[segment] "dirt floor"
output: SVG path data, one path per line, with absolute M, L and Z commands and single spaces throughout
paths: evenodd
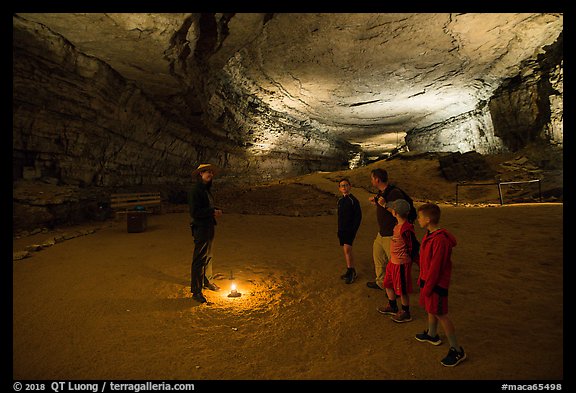
M 24 380 L 46 379 L 243 380 L 560 380 L 564 378 L 563 291 L 563 203 L 523 203 L 504 205 L 485 203 L 453 205 L 454 185 L 442 180 L 431 162 L 422 161 L 387 163 L 391 178 L 403 180 L 410 164 L 413 183 L 427 193 L 415 203 L 435 199 L 443 207 L 442 226 L 453 232 L 459 242 L 453 253 L 453 270 L 449 312 L 468 360 L 453 369 L 439 364 L 448 351 L 447 342 L 434 346 L 416 341 L 413 336 L 426 328 L 425 314 L 417 304 L 417 292 L 411 295 L 413 322 L 397 324 L 375 310 L 385 299 L 384 292 L 368 288 L 365 282 L 373 280 L 372 243 L 377 231 L 375 208 L 368 203 L 369 167 L 345 173 L 318 173 L 265 186 L 219 194 L 225 213 L 218 223 L 214 251 L 214 269 L 221 292 L 205 291 L 210 304 L 200 305 L 191 299 L 189 278 L 193 245 L 186 206 L 173 206 L 164 214 L 149 215 L 147 231 L 127 234 L 126 221 L 110 221 L 59 229 L 13 240 L 13 252 L 53 237 L 88 228 L 95 232 L 60 242 L 13 263 L 13 378 Z M 340 278 L 346 267 L 336 234 L 337 179 L 344 174 L 353 180 L 353 193 L 362 203 L 364 218 L 353 248 L 359 278 L 348 286 Z M 227 297 L 232 283 L 237 285 L 241 298 Z M 484 199 L 496 195 L 492 189 L 481 195 Z M 413 266 L 413 279 L 418 276 L 418 267 Z

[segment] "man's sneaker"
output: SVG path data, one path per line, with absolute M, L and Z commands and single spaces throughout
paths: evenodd
M 376 284 L 376 282 L 367 282 L 367 287 L 375 289 L 384 290 L 381 287 Z
M 441 344 L 442 342 L 438 334 L 434 337 L 432 337 L 428 334 L 428 330 L 426 330 L 422 333 L 416 334 L 415 336 L 416 340 L 420 341 L 421 342 L 427 342 L 431 344 L 436 346 Z
M 457 365 L 466 359 L 466 355 L 462 347 L 460 347 L 460 351 L 456 350 L 454 347 L 450 347 L 449 351 L 447 355 L 441 362 L 442 365 L 448 367 L 453 367 Z
M 220 289 L 221 288 L 214 283 L 208 282 L 203 285 L 203 288 L 208 289 L 212 291 L 219 291 Z
M 395 322 L 402 323 L 412 321 L 412 319 L 410 313 L 410 312 L 403 310 L 399 310 L 391 319 Z
M 356 278 L 357 278 L 357 274 L 355 270 L 353 269 L 347 273 L 347 276 L 344 283 L 349 284 L 353 283 Z
M 385 306 L 379 306 L 377 307 L 377 311 L 385 315 L 395 315 L 398 311 L 399 310 L 395 310 L 388 304 Z

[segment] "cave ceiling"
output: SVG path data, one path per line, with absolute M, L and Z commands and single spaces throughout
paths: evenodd
M 264 14 L 242 13 L 233 14 L 75 13 L 23 13 L 18 16 L 41 24 L 64 37 L 80 51 L 104 61 L 126 79 L 138 85 L 148 96 L 172 109 L 180 102 L 189 106 L 183 112 L 206 113 L 212 95 L 222 94 L 223 85 L 257 101 L 267 109 L 341 137 L 368 150 L 385 145 L 393 146 L 406 131 L 431 125 L 475 109 L 480 102 L 485 102 L 504 80 L 520 74 L 522 63 L 534 58 L 557 39 L 563 28 L 563 15 L 559 13 L 474 13 L 454 14 L 412 13 Z

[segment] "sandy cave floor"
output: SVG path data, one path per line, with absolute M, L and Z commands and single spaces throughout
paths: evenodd
M 350 380 L 558 380 L 563 378 L 563 205 L 559 203 L 532 203 L 498 206 L 468 207 L 443 204 L 442 225 L 454 233 L 459 243 L 453 254 L 454 263 L 449 312 L 469 358 L 456 368 L 445 368 L 439 363 L 449 349 L 446 342 L 437 347 L 416 341 L 413 336 L 425 329 L 425 313 L 417 306 L 417 293 L 411 294 L 413 322 L 398 324 L 375 311 L 384 301 L 385 293 L 366 287 L 365 283 L 373 278 L 372 243 L 377 230 L 374 208 L 367 203 L 368 193 L 363 187 L 352 190 L 363 204 L 364 219 L 353 248 L 359 280 L 348 286 L 339 278 L 346 266 L 336 235 L 336 215 L 330 214 L 315 216 L 242 214 L 233 208 L 219 220 L 214 248 L 214 269 L 221 292 L 205 291 L 210 305 L 200 305 L 191 299 L 189 277 L 193 245 L 185 206 L 149 218 L 147 231 L 127 234 L 125 222 L 112 220 L 101 223 L 93 234 L 76 237 L 35 253 L 32 257 L 13 262 L 13 379 L 114 379 L 231 380 L 235 379 Z M 329 211 L 334 211 L 337 196 L 326 192 L 309 196 Z M 13 241 L 14 252 L 51 234 L 39 234 Z M 329 175 L 314 179 L 318 188 L 338 190 Z M 238 298 L 227 298 L 232 276 L 242 296 Z M 414 281 L 419 270 L 413 267 Z

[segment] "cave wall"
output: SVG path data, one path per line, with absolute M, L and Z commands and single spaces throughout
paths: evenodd
M 260 85 L 243 70 L 253 57 L 247 54 L 245 46 L 259 35 L 270 18 L 265 15 L 240 15 L 232 19 L 224 13 L 216 25 L 205 26 L 206 14 L 183 17 L 186 22 L 170 40 L 171 46 L 164 54 L 171 63 L 166 75 L 155 69 L 155 75 L 174 78 L 189 94 L 163 98 L 148 96 L 103 61 L 80 52 L 69 42 L 43 25 L 13 16 L 13 191 L 15 225 L 29 226 L 44 222 L 65 222 L 71 210 L 80 220 L 89 204 L 92 213 L 108 190 L 123 190 L 129 187 L 160 188 L 165 199 L 167 190 L 176 194 L 189 185 L 191 169 L 201 162 L 212 162 L 226 169 L 218 180 L 253 183 L 322 170 L 326 171 L 347 169 L 351 158 L 363 155 L 358 147 L 340 139 L 337 134 L 314 118 L 294 117 L 262 101 L 261 90 L 271 86 L 281 89 L 286 87 L 273 78 Z M 497 153 L 536 140 L 563 145 L 563 82 L 562 37 L 534 60 L 523 63 L 517 77 L 511 78 L 488 100 L 480 103 L 477 109 L 429 126 L 408 131 L 406 141 L 410 150 Z M 33 191 L 15 184 L 20 179 L 41 181 L 50 186 L 75 186 L 64 193 L 55 190 L 52 197 L 35 195 Z M 367 106 L 362 102 L 347 104 L 354 109 Z M 283 74 L 286 70 L 279 66 L 276 72 Z M 251 49 L 261 56 L 258 47 Z M 100 189 L 86 191 L 89 186 Z M 268 78 L 265 72 L 258 76 Z
M 54 177 L 67 184 L 107 186 L 167 183 L 189 177 L 190 169 L 199 159 L 208 158 L 224 163 L 229 145 L 228 141 L 218 141 L 202 132 L 191 130 L 163 115 L 141 91 L 99 60 L 79 53 L 65 40 L 39 25 L 15 20 L 28 26 L 14 30 L 13 63 L 13 172 L 14 178 Z
M 206 113 L 207 124 L 197 121 L 182 121 L 201 116 L 176 116 L 165 109 L 170 103 L 159 104 L 121 76 L 105 62 L 77 51 L 69 42 L 42 25 L 14 17 L 13 54 L 13 120 L 12 143 L 13 181 L 13 229 L 19 231 L 102 218 L 102 207 L 111 192 L 150 190 L 160 191 L 164 200 L 173 201 L 184 193 L 191 183 L 190 173 L 200 162 L 211 162 L 225 169 L 218 181 L 253 183 L 322 170 L 334 170 L 346 168 L 348 164 L 347 144 L 329 135 L 315 133 L 305 125 L 274 113 L 239 90 L 233 93 L 224 85 L 211 91 Z M 258 143 L 275 143 L 272 149 L 259 148 Z
M 505 151 L 517 151 L 536 141 L 558 146 L 563 146 L 563 39 L 561 34 L 555 43 L 544 48 L 542 53 L 520 65 L 518 75 L 504 81 L 500 87 L 494 91 L 488 102 L 481 102 L 475 110 L 433 125 L 408 131 L 405 140 L 409 149 L 416 151 L 465 152 L 473 150 L 483 154 L 493 154 Z
M 563 61 L 556 66 L 551 74 L 550 81 L 551 87 L 554 89 L 554 93 L 549 96 L 551 114 L 550 116 L 550 120 L 545 126 L 544 130 L 545 136 L 553 145 L 557 145 L 563 148 Z
M 516 151 L 534 142 L 541 142 L 563 146 L 563 41 L 561 35 L 555 43 L 545 48 L 545 51 L 534 60 L 528 61 L 523 65 L 519 75 L 504 82 L 495 92 L 489 104 L 490 110 L 492 116 L 495 134 L 502 138 L 503 142 L 509 149 Z
M 409 150 L 414 151 L 457 152 L 464 153 L 473 150 L 481 154 L 496 154 L 506 150 L 500 138 L 495 135 L 490 112 L 487 105 L 484 105 L 478 109 L 430 126 L 408 131 L 405 140 Z
M 232 138 L 246 150 L 248 162 L 248 169 L 261 174 L 260 178 L 266 180 L 282 178 L 289 174 L 302 174 L 317 171 L 328 171 L 338 169 L 348 169 L 351 157 L 359 151 L 357 147 L 335 136 L 329 132 L 322 132 L 320 128 L 306 121 L 299 120 L 275 110 L 244 88 L 245 82 L 238 80 L 228 72 L 223 72 L 219 77 L 213 92 L 205 106 L 205 115 L 206 124 L 210 124 L 213 132 L 224 132 L 227 138 Z
M 238 93 L 225 99 L 221 90 L 208 99 L 211 105 L 224 111 L 200 126 L 184 124 L 168 114 L 134 85 L 125 80 L 104 62 L 76 51 L 70 43 L 40 24 L 14 17 L 13 57 L 13 179 L 55 178 L 64 184 L 113 187 L 162 184 L 189 184 L 191 170 L 201 162 L 209 161 L 227 170 L 222 175 L 238 181 L 255 182 L 265 179 L 298 175 L 314 170 L 332 170 L 344 168 L 348 158 L 346 151 L 341 149 L 342 142 L 328 135 L 302 131 L 303 126 L 277 116 Z M 269 150 L 256 148 L 265 135 L 276 146 Z M 226 119 L 229 114 L 240 126 Z

